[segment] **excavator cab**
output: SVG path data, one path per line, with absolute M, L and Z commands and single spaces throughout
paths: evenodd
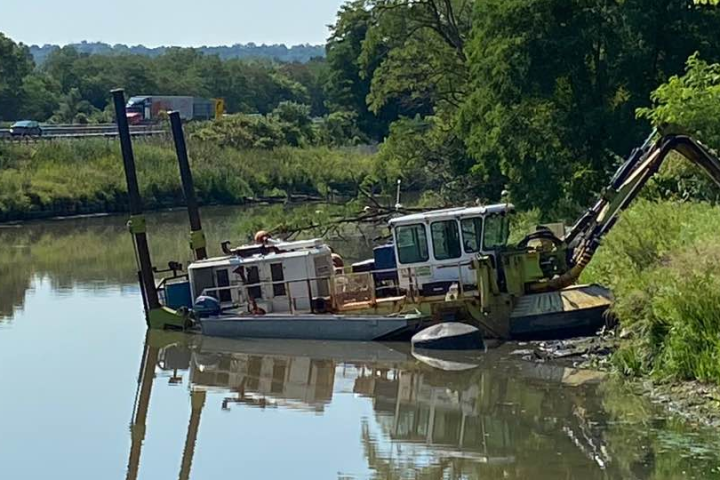
M 407 291 L 417 291 L 423 298 L 445 295 L 452 286 L 456 285 L 463 291 L 477 290 L 477 278 L 472 266 L 477 257 L 486 255 L 494 258 L 507 247 L 509 235 L 509 217 L 514 211 L 512 204 L 498 204 L 486 206 L 467 207 L 438 210 L 403 216 L 390 221 L 394 239 L 395 255 L 397 259 L 400 289 Z

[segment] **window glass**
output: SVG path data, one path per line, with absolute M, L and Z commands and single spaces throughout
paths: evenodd
M 447 221 L 436 222 L 431 224 L 431 233 L 433 245 L 433 252 L 436 259 L 441 260 L 453 259 L 461 257 L 461 251 L 458 224 L 456 220 L 449 220 Z
M 227 269 L 216 270 L 217 287 L 221 288 L 230 286 L 229 273 Z M 220 302 L 228 302 L 232 301 L 232 296 L 230 290 L 224 289 L 218 292 Z
M 396 237 L 398 253 L 398 259 L 400 263 L 405 264 L 424 262 L 429 260 L 426 230 L 423 224 L 400 226 L 396 228 Z
M 482 235 L 482 218 L 478 217 L 479 218 L 470 218 L 461 220 L 463 244 L 466 253 L 475 253 L 480 251 Z
M 284 282 L 284 274 L 283 267 L 282 263 L 276 263 L 270 265 L 271 269 L 271 274 L 272 282 Z M 286 292 L 285 283 L 273 283 L 273 295 L 276 297 L 285 296 Z
M 493 215 L 487 216 L 485 220 L 485 227 L 483 241 L 484 250 L 493 250 L 506 245 L 509 232 L 509 221 L 506 215 Z
M 247 269 L 247 284 L 257 286 L 252 286 L 247 288 L 248 296 L 253 299 L 262 299 L 262 289 L 261 285 L 257 285 L 260 283 L 260 279 L 259 270 L 257 266 L 248 266 Z

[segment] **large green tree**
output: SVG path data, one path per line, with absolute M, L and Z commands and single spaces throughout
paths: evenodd
M 465 47 L 471 28 L 472 0 L 369 0 L 368 6 L 372 21 L 362 46 L 360 64 L 366 75 L 372 73 L 371 89 L 368 99 L 371 109 L 376 112 L 395 99 L 404 110 L 416 113 L 434 112 L 437 108 L 458 107 L 463 101 L 467 79 L 467 62 Z
M 360 63 L 366 73 L 371 71 L 370 66 L 376 64 L 367 101 L 371 110 L 376 113 L 394 104 L 400 119 L 392 126 L 381 150 L 379 177 L 390 186 L 399 178 L 404 178 L 404 185 L 431 189 L 441 192 L 446 198 L 456 200 L 459 192 L 475 193 L 478 178 L 466 175 L 471 164 L 462 142 L 458 137 L 456 126 L 456 112 L 466 99 L 468 76 L 466 46 L 471 30 L 472 0 L 373 0 L 368 3 L 371 7 L 372 24 L 363 43 Z
M 547 211 L 558 205 L 584 204 L 594 194 L 623 155 L 646 134 L 649 125 L 635 120 L 635 108 L 647 104 L 651 90 L 669 76 L 681 70 L 684 60 L 697 48 L 712 58 L 718 58 L 720 16 L 715 8 L 696 5 L 690 0 L 484 0 L 476 3 L 473 21 L 473 37 L 467 48 L 471 74 L 470 95 L 460 111 L 463 132 L 469 152 L 476 160 L 475 171 L 493 184 L 508 183 L 514 201 L 523 207 L 538 206 Z
M 333 111 L 345 111 L 354 113 L 360 128 L 372 137 L 379 138 L 386 132 L 388 124 L 381 125 L 375 115 L 368 109 L 367 98 L 370 92 L 371 77 L 372 72 L 363 72 L 359 63 L 363 43 L 370 27 L 371 16 L 364 0 L 354 0 L 343 5 L 338 13 L 336 22 L 332 27 L 332 33 L 327 43 L 326 50 L 329 71 L 326 79 L 325 90 L 327 107 Z
M 22 105 L 23 89 L 23 81 L 26 76 L 30 74 L 34 67 L 32 58 L 27 47 L 21 44 L 17 44 L 0 32 L 0 120 L 16 120 Z

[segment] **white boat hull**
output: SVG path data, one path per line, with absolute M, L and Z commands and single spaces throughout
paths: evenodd
M 410 338 L 424 323 L 422 317 L 414 315 L 386 317 L 378 316 L 356 316 L 321 314 L 269 314 L 260 316 L 224 315 L 199 319 L 203 335 L 230 338 L 270 338 L 320 340 L 366 341 L 389 340 L 400 340 Z

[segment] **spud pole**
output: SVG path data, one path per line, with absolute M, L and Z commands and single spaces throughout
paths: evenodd
M 117 124 L 123 159 L 124 169 L 128 190 L 131 217 L 128 223 L 128 227 L 134 239 L 140 271 L 141 286 L 146 302 L 147 313 L 153 310 L 160 308 L 160 304 L 156 288 L 146 232 L 146 223 L 143 214 L 143 207 L 138 184 L 135 163 L 126 112 L 124 90 L 116 89 L 111 92 L 113 97 Z
M 188 212 L 191 230 L 190 239 L 190 246 L 193 251 L 196 260 L 202 260 L 207 258 L 206 240 L 202 229 L 199 209 L 195 193 L 193 179 L 188 157 L 186 144 L 182 127 L 182 122 L 179 112 L 175 111 L 169 114 L 174 142 L 178 161 L 182 184 Z

